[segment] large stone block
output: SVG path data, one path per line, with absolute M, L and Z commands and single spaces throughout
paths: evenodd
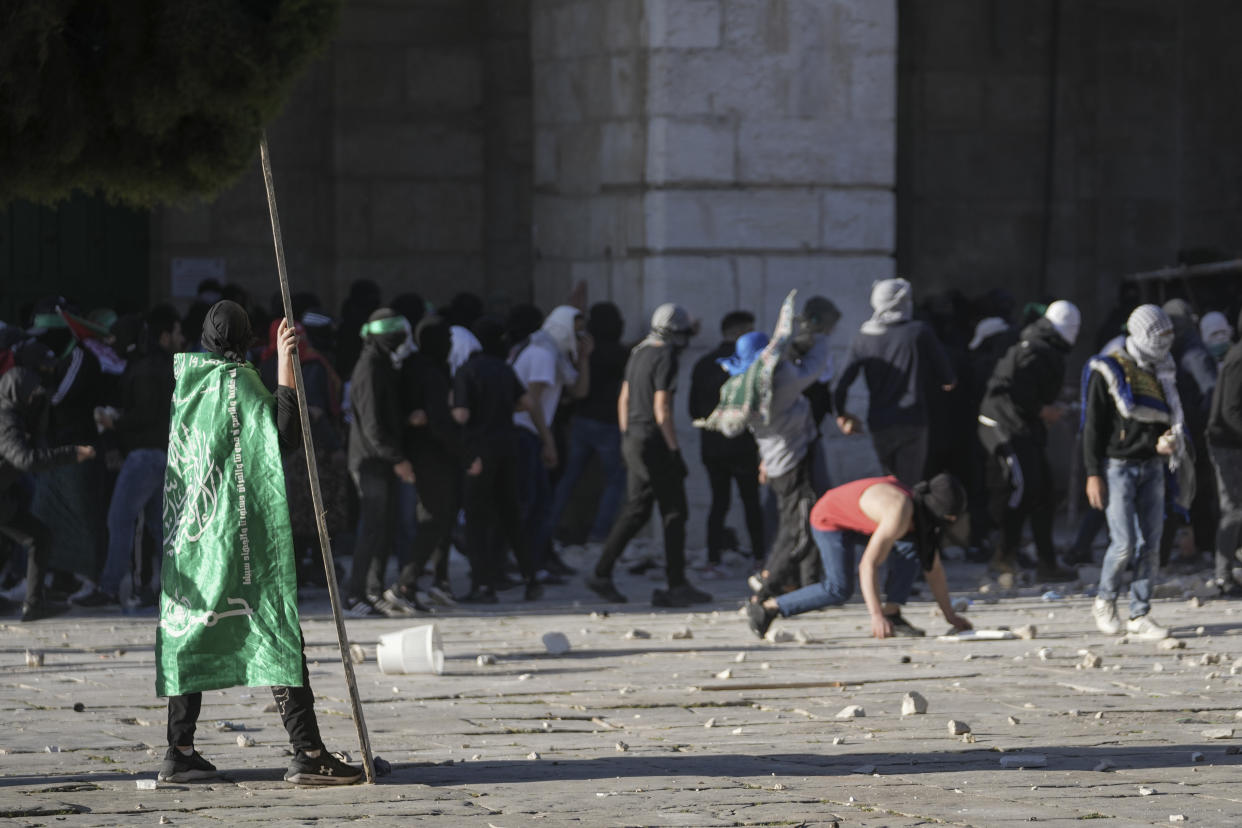
M 770 315 L 774 316 L 781 302 L 790 290 L 798 290 L 798 307 L 811 295 L 820 295 L 831 299 L 843 314 L 838 327 L 840 341 L 847 343 L 858 328 L 870 315 L 869 298 L 871 285 L 877 280 L 894 276 L 895 263 L 891 257 L 877 256 L 836 256 L 820 255 L 795 257 L 775 256 L 767 257 L 765 267 L 766 306 Z
M 371 231 L 372 253 L 383 254 L 401 251 L 415 253 L 480 252 L 483 238 L 483 208 L 481 187 L 475 182 L 433 182 L 381 179 L 372 182 Z
M 559 169 L 557 158 L 559 153 L 558 130 L 554 128 L 543 128 L 535 130 L 534 141 L 534 184 L 537 189 L 555 189 L 559 182 Z
M 817 247 L 819 238 L 819 208 L 817 195 L 808 189 L 766 190 L 755 189 L 747 191 L 658 191 L 645 194 L 645 209 L 648 246 L 654 250 L 801 250 Z
M 863 184 L 871 186 L 890 187 L 895 184 L 896 147 L 895 130 L 892 124 L 789 120 L 755 119 L 742 122 L 738 135 L 739 180 L 747 184 L 780 183 L 811 185 Z
M 850 189 L 826 191 L 820 195 L 823 218 L 821 244 L 825 249 L 847 251 L 877 251 L 892 252 L 895 244 L 895 195 L 892 191 Z
M 555 39 L 553 53 L 559 58 L 575 58 L 599 55 L 605 53 L 607 13 L 607 4 L 596 0 L 571 0 L 561 3 L 553 9 Z
M 648 46 L 657 49 L 711 49 L 720 45 L 722 13 L 720 0 L 646 0 L 645 4 L 648 26 Z
M 406 51 L 398 46 L 354 45 L 337 45 L 333 52 L 333 76 L 335 100 L 342 106 L 352 109 L 383 109 L 399 110 L 406 101 L 407 73 L 405 63 Z
M 646 43 L 647 24 L 646 19 L 646 4 L 638 0 L 598 0 L 606 4 L 605 13 L 605 44 L 609 53 L 626 52 L 643 47 Z
M 584 119 L 584 111 L 577 90 L 583 85 L 576 81 L 576 74 L 566 62 L 557 60 L 536 60 L 533 65 L 533 113 L 535 124 L 541 126 L 578 123 Z
M 758 56 L 722 49 L 710 50 L 659 50 L 648 53 L 647 110 L 648 115 L 687 118 L 702 115 L 727 115 L 743 119 L 765 120 L 786 118 L 790 113 L 794 72 L 785 65 L 789 62 L 782 56 Z
M 599 192 L 601 168 L 601 149 L 600 126 L 594 123 L 560 129 L 557 142 L 557 188 L 559 192 L 571 195 L 583 195 Z
M 729 182 L 735 180 L 736 150 L 735 129 L 730 123 L 718 120 L 690 122 L 661 117 L 651 119 L 648 128 L 646 148 L 647 180 L 652 184 Z
M 435 178 L 480 176 L 483 168 L 481 132 L 464 124 L 458 125 L 443 122 L 428 124 L 389 124 L 346 120 L 338 123 L 337 168 L 339 173 L 354 174 L 422 176 Z
M 599 180 L 604 186 L 638 184 L 644 180 L 644 164 L 648 146 L 646 130 L 637 121 L 620 121 L 601 124 L 599 130 L 601 144 L 599 156 Z
M 338 255 L 349 256 L 364 256 L 369 252 L 372 205 L 370 180 L 366 178 L 340 177 L 335 183 L 335 239 Z
M 474 110 L 482 104 L 482 55 L 476 47 L 465 46 L 451 49 L 412 48 L 405 51 L 404 74 L 406 81 L 405 102 L 420 109 Z M 396 72 L 396 67 L 389 66 L 389 71 Z
M 851 120 L 856 122 L 881 124 L 884 129 L 894 129 L 897 115 L 897 70 L 895 53 L 858 56 L 851 62 L 849 99 Z
M 337 37 L 337 43 L 375 44 L 388 43 L 406 46 L 414 44 L 439 45 L 450 43 L 468 43 L 476 40 L 481 34 L 484 0 L 455 0 L 447 3 L 410 2 L 391 4 L 353 2 L 345 4 Z
M 643 304 L 650 312 L 664 302 L 675 302 L 685 307 L 691 315 L 700 320 L 704 333 L 699 344 L 705 344 L 709 339 L 714 346 L 719 321 L 725 313 L 737 308 L 737 295 L 734 272 L 728 257 L 678 256 L 651 256 L 644 259 Z
M 755 54 L 785 54 L 791 47 L 791 33 L 790 0 L 724 0 L 724 43 L 731 51 Z

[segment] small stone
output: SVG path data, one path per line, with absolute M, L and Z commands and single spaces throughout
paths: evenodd
M 1203 626 L 1198 626 L 1195 630 L 1196 636 L 1203 636 L 1206 632 L 1206 628 Z
M 836 715 L 836 719 L 848 719 L 866 717 L 865 709 L 859 705 L 850 705 L 840 710 Z
M 243 734 L 239 734 L 236 739 L 238 747 L 244 748 L 253 747 L 255 744 L 255 740 L 250 736 Z
M 551 631 L 543 634 L 541 639 L 546 651 L 549 655 L 558 656 L 569 652 L 572 647 L 568 638 L 564 633 L 556 631 Z
M 1150 796 L 1155 794 L 1158 792 L 1154 789 L 1149 787 L 1141 786 L 1138 790 L 1140 796 Z
M 73 706 L 74 712 L 84 712 L 85 708 L 84 704 L 80 702 L 76 702 Z
M 373 766 L 377 777 L 381 777 L 391 775 L 392 770 L 389 762 L 378 756 L 373 756 Z
M 917 692 L 907 692 L 903 698 L 902 703 L 902 716 L 924 714 L 927 712 L 928 704 L 926 698 Z
M 617 741 L 615 744 L 616 751 L 621 752 L 627 752 L 629 749 L 629 745 L 622 741 Z
M 491 666 L 497 663 L 494 655 L 488 654 L 482 654 L 477 656 L 476 661 L 477 666 Z
M 1098 720 L 1103 719 L 1103 711 L 1098 711 L 1094 714 L 1094 718 Z
M 794 634 L 794 639 L 796 643 L 803 645 L 815 644 L 818 641 L 802 628 L 798 628 Z
M 57 745 L 46 745 L 45 748 L 45 752 L 50 753 L 61 753 L 61 748 Z
M 634 628 L 629 630 L 625 633 L 624 638 L 628 640 L 645 639 L 651 639 L 651 633 L 642 629 Z
M 366 660 L 366 653 L 364 648 L 358 644 L 351 644 L 349 650 L 351 661 L 355 664 L 363 664 Z
M 1169 822 L 1182 822 L 1186 821 L 1185 815 L 1181 814 L 1173 814 L 1169 816 Z
M 619 694 L 626 695 L 634 693 L 635 689 L 632 687 L 627 686 L 619 689 Z
M 171 822 L 166 815 L 161 815 L 159 820 L 159 824 L 164 825 L 171 824 Z
M 876 771 L 876 767 L 873 765 L 864 765 L 852 769 L 851 773 L 866 775 L 873 775 Z
M 157 787 L 157 783 L 155 779 L 140 779 L 136 781 L 136 788 L 140 790 L 155 790 Z
M 1017 627 L 1014 632 L 1020 639 L 1031 640 L 1037 638 L 1037 629 L 1035 625 L 1031 624 L 1028 624 Z
M 780 791 L 785 790 L 785 786 L 781 783 L 778 782 L 773 785 L 772 790 L 776 791 Z
M 263 713 L 274 713 L 278 712 L 278 707 L 275 702 L 269 702 L 263 709 Z
M 950 719 L 947 724 L 948 731 L 950 734 L 955 736 L 970 733 L 971 729 L 970 725 L 962 721 Z
M 693 631 L 687 627 L 672 632 L 670 636 L 671 640 L 686 640 L 693 639 L 694 637 Z
M 898 661 L 902 664 L 907 664 L 911 663 L 911 657 L 907 655 L 903 655 Z
M 705 729 L 710 729 L 715 726 L 717 720 L 713 717 L 706 720 L 703 725 Z
M 770 662 L 763 662 L 759 665 L 761 670 L 770 670 L 771 666 Z
M 1037 652 L 1038 657 L 1042 661 L 1046 661 L 1050 659 L 1052 655 L 1052 650 L 1046 647 L 1040 648 Z
M 715 674 L 715 678 L 723 680 L 727 680 L 732 678 L 732 669 L 725 669 Z
M 601 620 L 605 619 L 609 617 L 609 613 L 606 611 L 594 611 L 590 613 L 589 618 L 593 620 Z
M 216 730 L 219 732 L 228 732 L 240 730 L 244 730 L 244 726 L 240 726 L 230 721 L 216 721 Z
M 965 743 L 975 743 L 975 738 L 973 733 L 969 732 L 962 735 L 961 741 Z
M 525 681 L 529 680 L 533 677 L 533 673 L 522 673 L 516 678 L 520 681 Z
M 1155 663 L 1152 668 L 1154 672 L 1163 672 L 1165 668 L 1163 664 L 1159 663 Z
M 737 727 L 731 731 L 731 735 L 743 735 L 744 731 L 743 727 Z
M 528 753 L 526 757 L 529 760 L 537 760 L 541 759 L 540 753 L 532 752 Z
M 1233 728 L 1223 727 L 1205 729 L 1202 734 L 1205 738 L 1214 740 L 1225 739 L 1230 739 L 1234 738 L 1235 732 Z
M 38 651 L 34 651 L 27 649 L 25 652 L 25 662 L 27 667 L 32 668 L 42 667 L 44 664 L 44 654 Z
M 1199 596 L 1193 595 L 1187 602 L 1188 607 L 1192 609 L 1197 609 L 1202 607 L 1203 603 Z
M 1007 717 L 1008 725 L 1015 726 L 1020 724 L 1020 720 L 1012 715 Z
M 845 743 L 845 736 L 834 736 L 832 742 L 835 745 L 840 745 Z
M 1190 754 L 1190 761 L 1193 763 L 1200 763 L 1204 761 L 1205 757 L 1203 753 L 1198 751 L 1195 751 Z
M 795 640 L 793 633 L 786 630 L 778 630 L 770 635 L 770 640 L 775 643 L 789 643 Z
M 1102 760 L 1094 767 L 1094 771 L 1099 772 L 1106 772 L 1115 769 L 1116 765 L 1108 760 Z
M 739 652 L 734 658 L 734 663 L 742 663 L 746 661 L 747 654 L 744 652 Z
M 1007 768 L 1038 768 L 1047 766 L 1047 759 L 1046 755 L 1029 753 L 1018 753 L 1016 754 L 1009 754 L 1001 757 L 1000 762 L 1001 766 Z
M 959 597 L 952 600 L 952 607 L 954 611 L 960 613 L 968 611 L 970 607 L 970 601 L 964 597 Z
M 1186 645 L 1184 640 L 1175 638 L 1164 638 L 1158 645 L 1158 649 L 1163 650 L 1171 651 L 1173 650 L 1184 649 Z
M 1097 654 L 1088 652 L 1083 658 L 1080 665 L 1085 669 L 1096 669 L 1102 666 L 1102 657 Z
M 474 761 L 478 761 L 482 759 L 482 755 L 476 753 L 471 756 L 471 760 Z

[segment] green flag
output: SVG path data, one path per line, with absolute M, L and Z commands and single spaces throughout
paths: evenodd
M 296 580 L 290 523 L 275 418 L 275 398 L 264 388 L 254 367 L 202 354 L 179 354 L 174 361 L 176 384 L 173 400 L 163 512 L 164 545 L 160 615 L 156 644 L 156 691 L 163 696 L 239 686 L 302 685 L 301 635 L 296 602 Z

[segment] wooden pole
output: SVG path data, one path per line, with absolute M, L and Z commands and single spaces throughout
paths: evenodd
M 295 376 L 295 387 L 300 417 L 302 436 L 317 530 L 325 571 L 330 600 L 354 721 L 357 731 L 366 780 L 369 784 L 375 782 L 375 769 L 352 661 L 349 650 L 350 646 L 342 614 L 334 561 L 325 519 L 325 515 L 300 361 L 295 351 L 292 362 Z M 260 143 L 260 156 L 269 210 L 284 312 L 289 325 L 294 325 L 283 240 L 279 218 L 267 139 L 264 131 Z

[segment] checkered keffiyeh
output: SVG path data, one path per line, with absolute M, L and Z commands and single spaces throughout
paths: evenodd
M 1127 323 L 1127 348 L 1142 367 L 1151 370 L 1167 356 L 1172 346 L 1174 335 L 1174 328 L 1171 318 L 1159 307 L 1152 304 L 1144 304 L 1136 308 L 1129 317 Z

